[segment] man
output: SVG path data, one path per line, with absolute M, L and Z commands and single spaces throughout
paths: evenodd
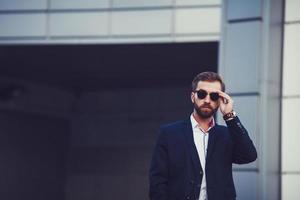
M 257 152 L 246 130 L 233 110 L 233 101 L 231 97 L 225 93 L 225 86 L 220 76 L 213 72 L 204 72 L 197 75 L 192 82 L 191 100 L 194 105 L 194 109 L 190 117 L 185 120 L 165 125 L 161 127 L 153 155 L 150 170 L 150 190 L 149 194 L 151 200 L 220 200 L 235 200 L 236 194 L 232 176 L 232 163 L 242 164 L 253 162 L 257 157 Z M 228 127 L 215 124 L 214 115 L 219 108 Z

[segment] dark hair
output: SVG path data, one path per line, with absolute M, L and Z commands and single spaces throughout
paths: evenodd
M 220 82 L 221 86 L 221 89 L 224 93 L 225 89 L 225 85 L 224 82 L 223 82 L 221 77 L 217 73 L 209 71 L 200 73 L 193 79 L 192 84 L 192 91 L 195 91 L 197 87 L 199 81 L 215 82 L 216 81 Z

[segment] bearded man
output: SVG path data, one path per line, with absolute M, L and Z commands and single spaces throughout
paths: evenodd
M 256 149 L 247 132 L 241 123 L 236 113 L 233 108 L 233 101 L 231 97 L 225 93 L 225 85 L 221 78 L 217 73 L 211 72 L 202 72 L 195 77 L 192 82 L 191 101 L 195 108 L 188 119 L 168 124 L 161 126 L 153 154 L 150 169 L 149 178 L 150 184 L 149 195 L 151 200 L 232 200 L 236 199 L 236 193 L 232 173 L 232 163 L 243 164 L 255 161 L 257 157 Z M 214 115 L 219 109 L 227 126 L 222 126 L 215 123 Z

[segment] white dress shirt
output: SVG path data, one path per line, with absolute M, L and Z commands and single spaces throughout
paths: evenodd
M 208 131 L 214 126 L 214 119 L 212 119 L 211 125 L 207 131 L 206 132 L 203 130 L 195 119 L 193 115 L 192 113 L 190 117 L 193 130 L 193 133 L 194 141 L 198 154 L 203 172 L 203 175 L 201 184 L 199 200 L 207 200 L 206 178 L 205 168 L 206 158 L 207 149 L 208 143 L 209 135 Z

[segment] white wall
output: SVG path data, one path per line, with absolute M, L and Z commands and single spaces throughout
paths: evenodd
M 283 83 L 282 114 L 282 200 L 295 200 L 300 199 L 300 193 L 299 189 L 300 181 L 300 161 L 296 158 L 300 155 L 300 150 L 299 146 L 300 142 L 300 138 L 297 124 L 299 123 L 300 103 L 300 81 L 299 77 L 300 71 L 299 65 L 300 61 L 300 16 L 299 12 L 300 8 L 300 1 L 296 0 L 286 0 L 285 21 L 284 53 L 283 54 Z

